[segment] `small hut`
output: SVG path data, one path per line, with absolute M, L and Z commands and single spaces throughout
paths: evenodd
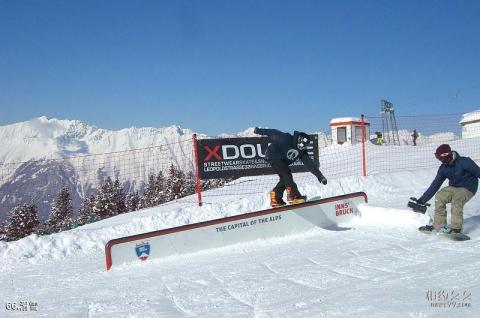
M 478 111 L 475 111 L 464 114 L 462 119 L 460 123 L 462 127 L 462 138 L 467 138 L 480 137 L 480 110 L 476 110 Z
M 342 118 L 338 118 L 332 119 L 330 123 L 332 136 L 332 144 L 342 144 L 346 143 L 350 144 L 361 143 L 362 141 L 362 128 L 364 124 L 365 128 L 365 141 L 369 140 L 368 139 L 370 125 L 364 116 L 363 123 L 361 118 L 344 117 Z

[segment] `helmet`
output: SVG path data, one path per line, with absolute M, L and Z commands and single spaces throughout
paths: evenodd
M 307 134 L 302 132 L 298 134 L 297 143 L 297 148 L 300 150 L 304 150 L 310 144 L 311 140 L 310 136 Z
M 442 144 L 436 149 L 435 153 L 435 157 L 440 161 L 445 164 L 449 163 L 452 160 L 453 156 L 452 151 L 449 145 L 447 144 Z

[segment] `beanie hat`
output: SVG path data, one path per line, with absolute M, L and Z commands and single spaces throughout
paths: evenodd
M 447 164 L 453 159 L 453 155 L 450 146 L 447 144 L 442 144 L 436 149 L 435 154 L 436 158 L 440 161 L 445 164 Z
M 437 156 L 444 156 L 448 155 L 451 151 L 451 147 L 447 144 L 442 144 L 436 149 L 435 154 Z

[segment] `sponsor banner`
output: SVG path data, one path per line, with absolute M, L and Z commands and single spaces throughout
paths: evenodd
M 269 164 L 265 159 L 266 150 L 271 141 L 271 137 L 246 137 L 244 138 L 204 139 L 198 140 L 197 147 L 199 175 L 200 179 L 207 179 L 237 177 L 262 175 L 274 173 Z M 318 164 L 318 135 L 311 135 L 312 141 L 307 150 L 313 161 Z M 293 172 L 303 172 L 307 171 L 302 162 L 298 160 L 289 166 Z
M 359 205 L 367 202 L 367 196 L 363 191 L 340 196 L 316 200 L 294 205 L 260 211 L 173 228 L 110 240 L 105 247 L 107 271 L 114 265 L 137 262 L 147 262 L 152 259 L 156 259 L 181 254 L 193 253 L 207 249 L 222 247 L 249 241 L 284 236 L 301 233 L 320 227 L 335 230 L 346 230 L 350 224 L 360 216 Z

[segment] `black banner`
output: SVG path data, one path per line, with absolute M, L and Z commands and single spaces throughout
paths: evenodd
M 266 150 L 271 140 L 269 137 L 247 137 L 243 138 L 208 139 L 198 140 L 197 147 L 199 175 L 200 179 L 207 179 L 265 175 L 274 173 L 269 164 L 265 159 Z M 318 166 L 318 135 L 311 135 L 312 141 L 307 148 L 308 154 Z M 299 159 L 289 166 L 293 172 L 303 172 L 308 171 Z

